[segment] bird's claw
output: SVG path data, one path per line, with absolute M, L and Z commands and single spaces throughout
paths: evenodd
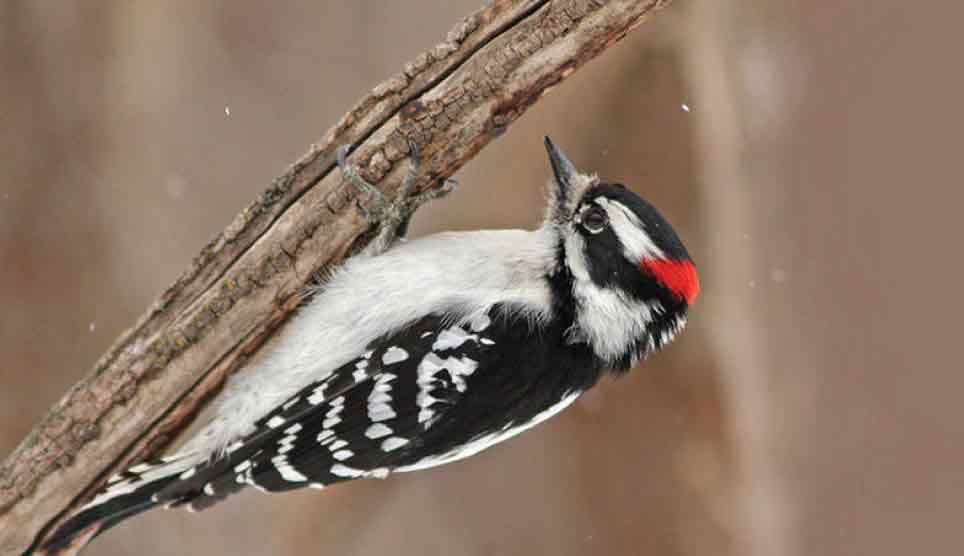
M 358 202 L 356 206 L 366 220 L 378 222 L 379 230 L 377 236 L 369 245 L 366 251 L 376 254 L 385 251 L 398 236 L 403 236 L 412 214 L 424 203 L 442 197 L 455 190 L 458 184 L 454 179 L 439 180 L 439 186 L 416 194 L 412 194 L 421 164 L 420 149 L 414 141 L 408 139 L 410 154 L 410 166 L 398 194 L 398 200 L 394 202 L 386 197 L 382 191 L 364 179 L 347 160 L 347 156 L 351 149 L 351 145 L 343 145 L 336 150 L 337 162 L 344 179 L 360 193 L 368 198 L 366 203 Z

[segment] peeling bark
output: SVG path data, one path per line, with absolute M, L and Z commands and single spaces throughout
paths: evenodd
M 79 506 L 111 474 L 168 447 L 223 385 L 298 306 L 300 289 L 314 277 L 367 243 L 370 226 L 355 210 L 352 190 L 343 186 L 339 172 L 332 172 L 335 149 L 344 144 L 354 145 L 351 159 L 364 177 L 390 195 L 395 192 L 405 171 L 409 137 L 420 145 L 424 162 L 417 189 L 451 175 L 552 87 L 616 41 L 664 4 L 665 0 L 498 0 L 458 23 L 436 47 L 418 57 L 356 104 L 323 138 L 239 214 L 227 228 L 202 249 L 189 268 L 99 360 L 90 375 L 71 388 L 0 468 L 0 554 L 20 554 Z

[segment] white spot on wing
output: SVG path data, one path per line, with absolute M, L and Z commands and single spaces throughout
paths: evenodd
M 364 471 L 350 467 L 340 463 L 339 463 L 332 466 L 330 471 L 332 475 L 349 478 L 356 478 L 365 475 Z
M 421 424 L 428 423 L 434 416 L 435 412 L 427 407 L 437 400 L 426 394 L 425 397 L 419 399 L 419 405 L 425 405 L 426 407 L 421 408 L 418 414 L 418 422 Z
M 395 380 L 397 376 L 388 372 L 379 376 L 367 400 L 367 410 L 368 418 L 374 422 L 389 420 L 397 416 L 396 412 L 392 408 L 390 404 L 392 400 L 391 393 L 391 381 Z M 409 357 L 406 352 L 405 357 Z M 389 355 L 386 353 L 385 358 Z
M 444 362 L 444 366 L 449 372 L 453 379 L 454 384 L 459 392 L 465 392 L 467 388 L 465 378 L 473 374 L 478 365 L 476 361 L 468 357 L 455 358 L 449 357 Z
M 390 365 L 405 361 L 409 358 L 408 352 L 401 348 L 393 346 L 386 350 L 382 357 L 383 364 Z
M 324 430 L 317 435 L 316 440 L 320 443 L 324 444 L 331 441 L 335 434 L 333 430 L 328 429 Z
M 464 392 L 467 387 L 465 378 L 473 373 L 478 366 L 477 362 L 467 357 L 458 358 L 450 357 L 443 360 L 436 353 L 429 353 L 424 356 L 417 369 L 418 376 L 417 383 L 419 390 L 416 396 L 416 402 L 420 409 L 418 416 L 419 423 L 429 423 L 436 413 L 429 407 L 439 399 L 432 396 L 431 392 L 435 385 L 435 377 L 442 369 L 447 370 L 459 392 Z M 440 335 L 436 345 L 444 339 Z
M 282 478 L 287 481 L 292 482 L 304 482 L 309 479 L 289 464 L 284 464 L 279 466 L 276 466 L 276 468 Z
M 387 403 L 391 402 L 392 398 L 390 394 L 386 391 L 373 390 L 369 397 L 369 403 Z
M 285 423 L 285 419 L 279 416 L 274 416 L 268 420 L 266 424 L 270 429 L 278 428 Z
M 307 398 L 307 402 L 313 406 L 318 405 L 324 402 L 325 398 L 324 392 L 327 386 L 326 382 L 321 384 L 313 390 L 311 395 Z
M 390 420 L 397 416 L 396 412 L 388 405 L 383 403 L 378 403 L 369 406 L 368 413 L 370 419 L 375 422 Z
M 409 443 L 410 440 L 399 437 L 390 437 L 383 441 L 381 445 L 381 449 L 386 452 L 392 451 L 397 449 Z
M 329 403 L 330 407 L 325 416 L 326 417 L 322 424 L 324 429 L 330 429 L 343 421 L 339 416 L 343 408 L 345 400 L 344 396 L 339 396 L 332 399 Z
M 376 423 L 369 426 L 364 435 L 370 439 L 377 439 L 392 434 L 393 430 L 389 427 L 381 423 Z
M 475 334 L 470 334 L 458 326 L 453 326 L 441 331 L 433 345 L 432 350 L 437 352 L 457 348 L 467 341 L 472 340 L 477 341 L 479 337 Z
M 279 442 L 279 447 L 277 452 L 282 455 L 290 451 L 294 448 L 294 444 L 297 440 L 297 436 L 294 434 L 288 434 L 282 438 Z M 294 426 L 289 428 L 290 430 L 295 428 Z M 300 427 L 297 428 L 300 430 Z

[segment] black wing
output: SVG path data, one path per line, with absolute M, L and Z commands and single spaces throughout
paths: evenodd
M 459 326 L 443 315 L 428 315 L 400 332 L 371 343 L 370 350 L 334 371 L 329 377 L 309 385 L 256 423 L 256 431 L 228 448 L 225 455 L 196 466 L 177 458 L 137 466 L 115 478 L 98 498 L 69 520 L 44 542 L 45 548 L 55 550 L 83 530 L 96 526 L 99 533 L 131 516 L 161 504 L 202 509 L 249 485 L 268 491 L 280 491 L 309 486 L 320 487 L 360 477 L 383 477 L 392 471 L 419 468 L 457 459 L 500 441 L 554 413 L 596 382 L 598 362 L 586 345 L 565 343 L 566 330 L 561 326 L 538 326 L 521 316 L 522 312 L 497 305 L 485 314 Z
M 186 473 L 182 480 L 168 486 L 157 495 L 158 501 L 177 504 L 190 503 L 193 509 L 201 509 L 248 485 L 268 491 L 280 491 L 309 486 L 317 488 L 361 476 L 384 476 L 391 469 L 410 459 L 422 436 L 457 402 L 468 388 L 466 378 L 478 369 L 478 362 L 497 341 L 485 334 L 492 321 L 486 315 L 464 326 L 454 326 L 439 314 L 420 319 L 397 334 L 375 341 L 366 353 L 339 368 L 323 380 L 312 383 L 256 423 L 257 431 L 230 447 L 226 456 Z
M 401 332 L 372 343 L 370 350 L 325 378 L 308 386 L 256 423 L 258 430 L 230 448 L 226 456 L 183 474 L 182 479 L 163 488 L 155 500 L 176 504 L 188 503 L 197 510 L 206 507 L 249 484 L 267 491 L 281 491 L 309 486 L 318 488 L 359 477 L 384 477 L 394 469 L 409 467 L 460 448 L 487 434 L 525 424 L 570 394 L 581 392 L 593 384 L 597 376 L 589 351 L 576 346 L 560 347 L 561 331 L 540 329 L 498 306 L 462 325 L 453 324 L 443 315 L 433 315 L 420 319 Z

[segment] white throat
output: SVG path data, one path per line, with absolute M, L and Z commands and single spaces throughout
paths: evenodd
M 636 346 L 637 342 L 647 334 L 647 328 L 664 309 L 658 304 L 648 304 L 634 299 L 617 289 L 601 287 L 591 279 L 585 258 L 584 241 L 580 234 L 566 234 L 565 246 L 573 282 L 573 295 L 576 306 L 574 327 L 569 331 L 569 342 L 587 342 L 599 358 L 610 363 L 615 362 Z

